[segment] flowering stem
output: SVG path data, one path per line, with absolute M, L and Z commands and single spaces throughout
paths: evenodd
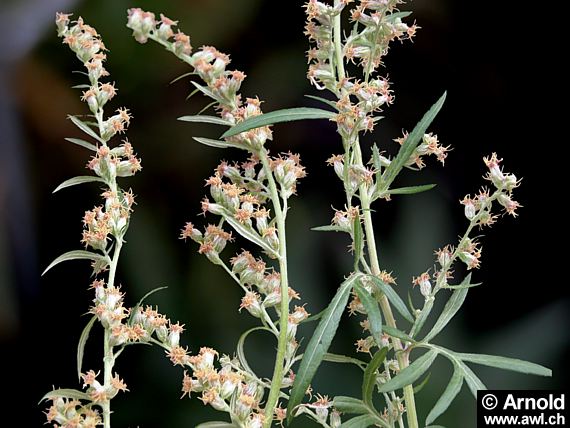
M 110 342 L 111 336 L 111 328 L 105 328 L 104 333 L 104 355 L 103 359 L 104 367 L 104 387 L 107 391 L 111 389 L 112 373 L 115 360 L 115 357 L 113 353 L 113 347 Z M 116 237 L 116 246 L 114 250 L 113 257 L 109 270 L 108 283 L 108 287 L 113 287 L 114 285 L 117 267 L 122 245 L 122 237 Z M 110 420 L 111 416 L 110 399 L 106 399 L 102 404 L 104 428 L 110 428 L 111 424 Z M 116 183 L 113 181 L 114 186 L 116 189 Z
M 275 363 L 268 399 L 265 408 L 265 418 L 264 427 L 267 428 L 271 427 L 274 410 L 277 404 L 283 381 L 285 357 L 287 345 L 287 335 L 289 308 L 287 262 L 286 240 L 285 227 L 285 217 L 281 205 L 279 194 L 269 163 L 268 152 L 264 149 L 258 152 L 267 178 L 278 230 L 279 244 L 279 259 L 280 277 L 281 281 L 280 285 L 281 299 L 279 313 L 279 332 L 277 353 Z
M 368 187 L 365 183 L 361 183 L 359 190 L 359 194 L 361 201 L 364 219 L 364 226 L 368 252 L 373 276 L 378 275 L 380 271 L 374 231 L 370 207 L 371 203 L 368 191 Z M 341 40 L 342 36 L 341 13 L 334 17 L 334 42 L 336 57 L 336 64 L 338 76 L 338 80 L 341 81 L 345 78 L 345 73 Z M 418 424 L 413 387 L 410 385 L 404 387 L 404 396 L 407 412 L 407 419 L 409 428 L 419 428 Z M 392 341 L 400 370 L 402 370 L 409 365 L 408 356 L 400 352 L 403 348 L 401 342 L 398 338 L 392 337 Z M 396 328 L 396 322 L 392 312 L 390 304 L 385 295 L 382 295 L 379 302 L 386 321 L 389 326 Z M 360 166 L 363 166 L 362 157 L 359 141 L 357 139 L 354 145 L 355 163 Z M 350 146 L 350 141 L 346 141 L 343 145 L 347 148 L 346 159 L 348 159 L 348 149 Z M 335 0 L 334 5 L 338 6 L 342 0 Z
M 362 206 L 364 221 L 364 226 L 368 252 L 371 266 L 372 274 L 376 276 L 380 274 L 380 268 L 370 207 L 371 203 L 368 191 L 368 187 L 365 183 L 361 183 L 359 190 L 359 194 Z M 407 420 L 409 428 L 419 428 L 415 403 L 415 398 L 412 385 L 409 385 L 403 388 L 406 407 Z M 400 370 L 406 368 L 409 364 L 408 356 L 402 352 L 403 348 L 400 339 L 392 337 L 392 342 Z M 379 303 L 387 323 L 390 327 L 397 328 L 396 322 L 389 302 L 386 296 L 382 294 Z M 362 157 L 358 140 L 355 145 L 355 160 L 358 166 L 362 166 Z

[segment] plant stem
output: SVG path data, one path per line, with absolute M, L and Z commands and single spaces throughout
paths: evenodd
M 111 388 L 112 372 L 115 360 L 112 347 L 110 342 L 111 334 L 111 328 L 105 328 L 104 333 L 104 355 L 103 359 L 104 367 L 104 386 L 107 391 Z M 116 246 L 114 250 L 113 257 L 109 270 L 108 282 L 107 287 L 113 287 L 114 285 L 117 267 L 122 245 L 122 237 L 116 237 Z M 110 399 L 106 399 L 102 404 L 104 428 L 111 428 L 111 414 Z M 116 183 L 114 187 L 116 188 Z
M 368 186 L 364 183 L 360 185 L 359 191 L 364 219 L 364 224 L 365 234 L 372 273 L 374 275 L 380 274 L 380 269 L 373 225 L 370 207 L 371 202 L 368 193 Z M 339 81 L 345 78 L 341 39 L 342 35 L 341 18 L 340 14 L 334 18 L 334 43 L 336 54 L 336 63 Z M 409 428 L 419 428 L 415 403 L 415 399 L 412 386 L 409 385 L 404 388 L 404 396 L 406 408 L 407 419 Z M 403 349 L 400 339 L 392 337 L 392 341 L 400 370 L 405 369 L 409 364 L 408 356 L 401 352 Z M 398 327 L 397 326 L 388 300 L 384 294 L 380 299 L 380 305 L 385 318 L 388 325 L 394 328 Z M 359 165 L 363 167 L 362 157 L 359 142 L 357 139 L 354 145 L 355 162 Z M 347 150 L 350 146 L 350 141 L 344 143 Z M 335 6 L 339 5 L 341 0 L 335 0 Z M 348 150 L 346 158 L 348 159 Z
M 262 149 L 259 154 L 268 182 L 277 225 L 279 241 L 279 261 L 280 277 L 281 281 L 280 285 L 281 299 L 279 313 L 279 332 L 277 353 L 275 363 L 268 399 L 265 408 L 265 417 L 264 428 L 272 427 L 273 413 L 277 403 L 282 385 L 284 373 L 285 356 L 286 352 L 289 308 L 287 258 L 285 223 L 285 214 L 282 209 L 279 194 L 269 163 L 268 154 L 266 150 Z
M 368 252 L 371 266 L 372 274 L 376 276 L 380 273 L 379 261 L 370 207 L 371 203 L 368 191 L 368 186 L 364 183 L 360 185 L 359 192 L 363 212 L 365 233 Z M 412 385 L 409 385 L 403 388 L 406 407 L 406 413 L 409 428 L 419 428 L 415 403 L 415 398 Z M 406 368 L 409 364 L 408 356 L 401 352 L 404 349 L 399 338 L 392 337 L 392 341 L 400 370 Z M 379 303 L 387 323 L 390 327 L 397 328 L 396 322 L 389 302 L 386 296 L 382 295 Z M 357 141 L 354 147 L 356 165 L 363 166 L 362 157 L 359 142 Z

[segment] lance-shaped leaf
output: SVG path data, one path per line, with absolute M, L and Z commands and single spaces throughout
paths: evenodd
M 301 403 L 306 391 L 323 359 L 324 355 L 328 350 L 337 330 L 342 314 L 350 296 L 350 292 L 355 281 L 359 276 L 353 275 L 342 283 L 322 317 L 317 327 L 306 348 L 291 391 L 288 407 L 288 420 L 291 420 L 295 408 Z
M 328 105 L 338 111 L 338 106 L 337 108 L 336 102 L 317 96 L 311 95 L 303 95 L 306 97 L 315 100 L 319 101 Z
M 362 227 L 359 216 L 356 216 L 353 223 L 353 234 L 354 256 L 354 270 L 358 272 L 358 266 L 364 250 L 363 236 L 363 232 Z
M 366 428 L 377 423 L 377 419 L 370 415 L 362 415 L 351 419 L 341 424 L 339 428 Z
M 496 368 L 528 374 L 549 377 L 553 375 L 551 370 L 538 364 L 518 359 L 499 356 L 481 354 L 453 353 L 456 357 L 464 361 Z
M 238 233 L 243 237 L 254 243 L 262 248 L 268 254 L 276 258 L 280 255 L 274 250 L 266 243 L 262 240 L 258 233 L 252 229 L 246 227 L 237 220 L 229 213 L 222 213 L 224 218 L 234 229 Z
M 84 140 L 76 138 L 65 138 L 65 140 L 72 143 L 88 149 L 95 152 L 98 150 L 96 145 L 93 144 Z
M 411 384 L 415 381 L 427 371 L 437 356 L 439 351 L 432 349 L 417 359 L 386 383 L 380 386 L 379 391 L 383 393 L 393 391 L 404 387 Z
M 232 126 L 232 123 L 219 117 L 214 116 L 202 115 L 190 115 L 184 116 L 178 118 L 179 121 L 202 123 L 214 124 L 226 126 Z
M 191 83 L 195 86 L 197 90 L 201 92 L 207 96 L 219 102 L 221 102 L 220 98 L 215 94 L 208 88 L 197 83 L 193 81 Z M 195 92 L 191 93 L 189 97 L 191 97 L 194 93 Z
M 85 346 L 92 328 L 97 319 L 97 315 L 94 315 L 87 324 L 83 330 L 78 343 L 77 356 L 77 368 L 78 378 L 81 379 L 82 368 L 82 364 L 83 360 Z
M 367 278 L 372 280 L 382 293 L 386 295 L 386 296 L 390 302 L 394 307 L 404 318 L 410 322 L 414 322 L 413 318 L 404 302 L 392 287 L 373 275 L 367 275 Z
M 311 119 L 330 119 L 336 116 L 335 112 L 314 108 L 310 108 L 302 107 L 300 108 L 295 108 L 279 110 L 251 117 L 243 121 L 231 128 L 222 135 L 221 138 L 227 138 L 249 130 L 278 123 Z
M 463 384 L 463 375 L 461 369 L 455 365 L 454 372 L 450 381 L 448 385 L 445 390 L 428 415 L 426 419 L 426 424 L 430 424 L 436 420 L 440 415 L 444 413 L 460 391 Z
M 78 390 L 72 389 L 55 389 L 45 394 L 41 399 L 39 403 L 45 400 L 56 398 L 69 398 L 79 400 L 87 400 L 91 401 L 91 399 L 87 393 Z
M 356 281 L 354 284 L 354 289 L 366 311 L 369 322 L 369 328 L 373 338 L 378 346 L 381 346 L 382 328 L 382 318 L 378 303 L 370 293 L 366 290 Z
M 343 229 L 339 226 L 333 225 L 327 225 L 323 226 L 320 226 L 311 228 L 312 231 L 324 231 L 345 232 L 347 231 Z
M 397 12 L 389 14 L 386 15 L 384 19 L 385 22 L 393 22 L 397 19 L 400 19 L 405 18 L 411 15 L 413 13 L 409 11 L 405 11 L 403 12 Z
M 377 378 L 376 372 L 381 365 L 384 361 L 386 357 L 388 351 L 388 347 L 385 347 L 376 352 L 376 353 L 366 368 L 363 378 L 362 389 L 363 402 L 369 407 L 373 408 L 373 396 L 374 388 L 376 384 Z
M 473 396 L 477 399 L 477 390 L 485 390 L 487 389 L 485 385 L 466 364 L 459 360 L 455 360 L 455 362 L 461 370 L 464 378 Z
M 400 149 L 397 155 L 386 169 L 382 176 L 381 185 L 381 192 L 386 191 L 407 162 L 421 141 L 427 129 L 442 107 L 446 97 L 446 92 L 440 98 L 427 112 L 407 137 Z
M 384 325 L 383 328 L 383 332 L 389 335 L 390 336 L 398 338 L 407 342 L 413 343 L 417 342 L 405 333 L 395 328 L 388 325 Z
M 361 369 L 364 369 L 367 364 L 363 361 L 356 358 L 345 356 L 345 355 L 330 353 L 326 352 L 323 357 L 323 360 L 328 362 L 339 363 L 353 364 L 357 366 Z
M 55 193 L 65 188 L 85 183 L 96 182 L 105 183 L 105 180 L 100 177 L 96 176 L 78 176 L 67 180 L 61 183 L 52 193 Z
M 391 189 L 389 189 L 378 196 L 391 195 L 406 195 L 419 193 L 423 192 L 428 191 L 436 187 L 436 184 L 429 184 L 425 185 L 421 185 Z
M 68 117 L 77 127 L 88 135 L 100 142 L 104 143 L 103 139 L 88 125 L 84 122 L 79 119 L 75 116 L 69 115 Z
M 46 268 L 42 274 L 42 276 L 59 263 L 70 260 L 75 260 L 79 259 L 90 260 L 97 262 L 101 261 L 104 262 L 109 262 L 108 258 L 102 255 L 95 253 L 83 250 L 74 250 L 63 254 L 50 263 L 50 265 Z
M 369 409 L 363 401 L 359 399 L 351 397 L 345 396 L 335 396 L 333 402 L 333 406 L 339 411 L 343 413 L 350 414 L 369 414 Z
M 226 141 L 216 140 L 207 138 L 199 137 L 193 137 L 194 140 L 202 144 L 207 146 L 225 149 L 226 148 L 235 148 L 243 150 L 248 150 L 248 148 L 242 144 Z
M 440 316 L 430 332 L 425 336 L 424 341 L 429 341 L 435 337 L 440 331 L 442 331 L 459 310 L 463 304 L 467 295 L 468 288 L 461 288 L 454 291 L 452 295 L 447 302 Z M 462 281 L 461 285 L 470 284 L 471 273 Z

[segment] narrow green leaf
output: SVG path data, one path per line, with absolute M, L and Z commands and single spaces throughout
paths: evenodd
M 373 416 L 369 415 L 362 415 L 351 419 L 341 424 L 339 428 L 366 428 L 373 425 L 377 422 Z
M 384 347 L 375 353 L 372 359 L 366 368 L 364 373 L 362 387 L 362 392 L 363 402 L 369 407 L 373 408 L 373 396 L 374 388 L 377 383 L 377 377 L 376 372 L 380 366 L 381 366 L 385 359 L 388 351 L 388 347 Z
M 251 373 L 255 373 L 254 372 L 249 365 L 247 359 L 245 355 L 244 347 L 246 338 L 253 332 L 258 331 L 264 330 L 273 333 L 271 330 L 266 327 L 260 326 L 262 327 L 255 327 L 248 330 L 243 333 L 240 337 L 238 341 L 236 350 L 238 358 L 241 364 L 245 370 Z
M 60 263 L 65 261 L 79 259 L 83 259 L 95 261 L 109 261 L 106 257 L 102 255 L 83 250 L 74 250 L 63 254 L 50 263 L 50 265 L 43 271 L 42 276 L 46 273 L 52 268 L 56 265 Z
M 253 230 L 248 229 L 232 216 L 233 215 L 223 213 L 223 218 L 231 225 L 233 229 L 243 237 L 259 246 L 269 255 L 274 257 L 278 257 L 278 253 L 262 240 L 258 234 Z
M 67 137 L 69 138 L 65 138 L 65 140 L 72 143 L 96 152 L 98 150 L 96 145 L 78 138 L 71 138 Z
M 214 116 L 202 115 L 189 115 L 187 116 L 183 116 L 178 118 L 179 121 L 214 124 L 226 126 L 232 126 L 232 123 L 219 117 Z
M 552 371 L 545 367 L 535 363 L 533 363 L 518 359 L 499 356 L 480 354 L 458 353 L 454 353 L 455 356 L 463 361 L 497 368 L 505 370 L 513 371 L 522 373 L 548 377 L 552 376 Z
M 288 420 L 291 420 L 295 408 L 301 403 L 306 391 L 316 372 L 336 333 L 342 314 L 350 296 L 350 292 L 354 283 L 358 276 L 353 275 L 343 282 L 327 308 L 308 344 L 299 368 L 292 388 L 288 405 Z
M 322 102 L 328 105 L 336 110 L 338 110 L 336 103 L 334 101 L 326 99 L 322 97 L 311 95 L 304 95 L 305 97 Z
M 410 291 L 408 291 L 407 296 L 407 301 L 409 309 L 410 309 L 411 313 L 415 313 L 416 310 L 414 306 Z
M 414 394 L 416 395 L 420 392 L 422 391 L 429 381 L 431 377 L 431 373 L 430 371 L 427 375 L 420 383 L 413 387 Z
M 386 383 L 380 386 L 379 391 L 382 392 L 388 392 L 400 389 L 411 384 L 426 372 L 436 358 L 438 354 L 437 350 L 432 349 L 417 359 Z
M 188 77 L 196 74 L 196 72 L 192 71 L 193 72 L 188 72 L 181 75 L 177 77 L 170 81 L 170 84 L 172 84 L 186 77 Z
M 409 334 L 413 337 L 417 336 L 423 327 L 429 316 L 433 308 L 434 301 L 433 299 L 425 300 L 424 305 L 416 319 Z
M 388 325 L 384 325 L 383 328 L 383 332 L 389 335 L 390 336 L 398 338 L 407 342 L 413 343 L 417 342 L 415 340 L 405 333 L 395 328 Z
M 459 360 L 455 360 L 456 363 L 461 370 L 464 378 L 473 396 L 477 399 L 477 390 L 486 390 L 487 388 L 483 383 L 475 374 L 466 364 Z
M 213 93 L 210 89 L 197 83 L 193 81 L 191 83 L 195 86 L 197 90 L 201 92 L 207 96 L 219 102 L 220 100 L 218 96 Z M 193 91 L 193 93 L 189 95 L 191 96 L 195 93 Z
M 324 353 L 323 361 L 331 362 L 336 363 L 342 363 L 353 364 L 357 366 L 363 370 L 367 363 L 363 361 L 356 358 L 350 357 L 343 355 L 331 353 Z
M 80 400 L 86 400 L 91 401 L 89 395 L 84 392 L 78 390 L 72 389 L 56 389 L 47 393 L 43 396 L 38 404 L 39 404 L 43 401 L 48 400 L 54 398 L 68 398 Z
M 237 428 L 237 425 L 235 425 L 231 423 L 220 421 L 211 421 L 213 422 L 208 422 L 197 425 L 196 428 Z
M 197 114 L 198 115 L 200 115 L 206 111 L 210 108 L 215 106 L 217 103 L 217 101 L 212 101 L 202 108 Z
M 324 226 L 314 227 L 310 229 L 313 231 L 324 231 L 345 232 L 347 232 L 340 227 L 335 225 L 326 225 Z
M 381 347 L 382 329 L 382 318 L 378 303 L 370 293 L 366 290 L 357 282 L 354 283 L 354 288 L 367 313 L 370 326 L 370 331 L 377 345 Z
M 97 319 L 97 315 L 94 315 L 87 324 L 83 330 L 79 340 L 77 352 L 77 368 L 78 378 L 81 379 L 82 368 L 82 364 L 83 360 L 85 346 L 92 328 Z
M 201 91 L 198 89 L 194 89 L 193 91 L 189 93 L 189 94 L 186 98 L 185 100 L 187 101 L 188 100 L 193 96 L 199 92 Z
M 257 128 L 278 123 L 302 120 L 311 119 L 330 119 L 336 116 L 335 112 L 314 108 L 310 108 L 302 107 L 300 108 L 295 108 L 279 110 L 274 111 L 256 116 L 251 117 L 239 123 L 224 133 L 221 138 L 226 138 Z
M 104 142 L 100 136 L 90 127 L 85 123 L 79 119 L 75 116 L 69 115 L 68 118 L 81 130 L 93 138 L 102 143 Z
M 243 145 L 231 142 L 211 139 L 207 138 L 199 137 L 193 137 L 194 140 L 198 142 L 207 146 L 225 149 L 226 148 L 237 148 L 243 150 L 249 150 Z
M 385 22 L 393 22 L 397 19 L 400 19 L 405 18 L 411 15 L 413 13 L 409 11 L 405 11 L 403 12 L 397 12 L 386 15 L 384 19 Z
M 414 194 L 423 192 L 428 191 L 436 187 L 436 184 L 428 184 L 424 185 L 405 187 L 387 190 L 384 194 L 395 195 L 403 195 Z
M 463 384 L 463 376 L 461 370 L 456 365 L 451 379 L 448 385 L 445 390 L 429 413 L 426 419 L 426 424 L 430 424 L 436 420 L 439 416 L 445 412 L 460 391 Z
M 386 191 L 407 162 L 419 144 L 427 129 L 442 107 L 446 97 L 446 92 L 445 92 L 440 98 L 428 111 L 408 136 L 406 140 L 400 149 L 397 155 L 386 169 L 382 177 L 381 184 L 381 192 Z
M 80 84 L 70 87 L 73 89 L 90 89 L 91 87 L 90 85 L 84 84 Z
M 459 310 L 463 304 L 467 295 L 468 288 L 463 288 L 453 291 L 452 295 L 447 302 L 440 316 L 429 333 L 425 336 L 424 341 L 429 341 L 435 337 L 439 332 L 443 330 Z M 462 284 L 469 284 L 471 276 L 471 273 L 462 282 Z
M 362 258 L 364 248 L 363 237 L 363 233 L 362 226 L 360 220 L 360 216 L 356 216 L 353 223 L 353 234 L 354 256 L 354 270 L 358 272 L 358 267 L 360 262 L 361 256 Z
M 333 402 L 333 406 L 339 411 L 343 413 L 352 414 L 368 414 L 369 410 L 365 403 L 361 400 L 356 398 L 345 396 L 335 396 Z
M 326 311 L 326 307 L 325 309 L 318 313 L 314 315 L 309 316 L 309 317 L 302 321 L 300 322 L 302 323 L 306 323 L 316 321 L 320 319 L 324 314 Z
M 380 157 L 380 152 L 375 142 L 372 147 L 372 156 L 373 164 L 375 171 L 377 174 L 381 174 L 382 166 L 382 165 Z
M 367 278 L 370 278 L 376 285 L 382 293 L 386 295 L 386 296 L 390 302 L 399 313 L 407 320 L 412 323 L 414 322 L 414 319 L 408 310 L 406 305 L 400 297 L 392 287 L 373 275 L 367 275 Z
M 439 425 L 431 425 L 429 426 L 425 427 L 427 428 L 446 428 L 446 427 Z
M 85 183 L 94 182 L 98 182 L 105 183 L 105 180 L 97 176 L 78 176 L 67 180 L 60 184 L 52 193 L 55 193 L 65 188 Z

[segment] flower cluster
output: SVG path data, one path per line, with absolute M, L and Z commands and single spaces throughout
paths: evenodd
M 49 399 L 53 402 L 46 413 L 47 422 L 52 424 L 56 427 L 96 428 L 102 424 L 102 420 L 98 411 L 90 407 L 85 406 L 78 400 L 59 397 L 54 397 Z
M 199 90 L 212 98 L 216 101 L 220 116 L 230 125 L 236 124 L 248 118 L 261 114 L 260 101 L 256 98 L 248 98 L 243 103 L 239 90 L 246 75 L 238 70 L 226 70 L 230 62 L 229 56 L 210 46 L 204 46 L 194 53 L 190 44 L 190 37 L 178 30 L 174 32 L 173 28 L 178 24 L 161 14 L 161 19 L 157 21 L 153 13 L 136 8 L 129 10 L 127 26 L 133 30 L 133 35 L 137 41 L 144 43 L 149 39 L 155 40 L 192 67 L 198 76 L 206 83 L 207 87 L 196 86 Z M 271 130 L 266 126 L 247 131 L 230 138 L 228 140 L 254 152 L 260 150 L 267 140 L 271 140 L 272 136 Z
M 186 365 L 192 369 L 191 377 L 185 370 L 182 386 L 183 397 L 187 394 L 190 398 L 191 393 L 201 393 L 200 399 L 206 405 L 210 405 L 216 410 L 229 413 L 233 420 L 239 421 L 241 427 L 257 428 L 262 426 L 265 418 L 260 405 L 263 398 L 264 388 L 259 381 L 248 374 L 240 365 L 239 361 L 225 356 L 219 358 L 220 369 L 216 369 L 214 364 L 219 352 L 205 347 L 200 349 L 199 354 L 187 358 Z
M 446 146 L 440 145 L 437 135 L 433 135 L 431 132 L 423 135 L 422 140 L 419 145 L 415 149 L 406 163 L 406 167 L 415 166 L 420 169 L 424 168 L 425 164 L 422 156 L 427 156 L 434 155 L 436 158 L 443 166 L 450 150 L 450 146 Z M 405 143 L 408 137 L 408 133 L 406 131 L 403 136 L 393 140 L 402 145 Z
M 388 52 L 390 43 L 395 40 L 412 40 L 418 28 L 416 25 L 409 25 L 401 21 L 402 14 L 395 12 L 399 4 L 404 2 L 400 0 L 361 0 L 357 6 L 351 11 L 351 18 L 354 23 L 359 23 L 363 27 L 346 38 L 344 49 L 344 54 L 347 59 L 360 65 L 363 69 L 367 76 L 382 64 L 382 59 Z
M 418 27 L 404 23 L 398 13 L 393 13 L 401 1 L 397 0 L 377 1 L 370 1 L 366 0 L 359 3 L 351 12 L 351 19 L 355 23 L 354 30 L 346 39 L 342 49 L 343 59 L 356 63 L 363 68 L 367 84 L 369 76 L 382 64 L 382 57 L 387 54 L 390 42 L 396 39 L 401 40 L 412 39 Z M 328 89 L 335 93 L 342 89 L 346 90 L 347 81 L 342 81 L 340 87 L 335 71 L 335 64 L 338 66 L 333 39 L 333 21 L 352 0 L 343 0 L 333 7 L 317 0 L 310 0 L 306 5 L 307 23 L 305 29 L 305 33 L 314 45 L 307 53 L 309 64 L 308 79 L 319 89 Z M 386 102 L 389 100 L 380 100 Z
M 427 271 L 412 279 L 412 283 L 419 286 L 421 294 L 428 300 L 432 300 L 440 288 L 455 287 L 448 284 L 448 280 L 452 279 L 452 266 L 457 259 L 464 263 L 467 270 L 478 269 L 481 264 L 482 248 L 478 239 L 469 237 L 475 225 L 480 228 L 492 226 L 497 220 L 499 215 L 494 213 L 493 209 L 496 201 L 503 209 L 504 213 L 517 217 L 517 209 L 521 206 L 512 196 L 513 190 L 518 187 L 520 182 L 514 174 L 504 172 L 500 165 L 501 161 L 494 152 L 491 156 L 482 158 L 488 170 L 483 178 L 491 182 L 494 188 L 492 194 L 488 188 L 482 188 L 476 196 L 467 195 L 460 202 L 464 208 L 464 214 L 469 222 L 467 231 L 456 247 L 449 244 L 435 252 L 436 262 L 435 271 L 432 277 Z M 432 288 L 432 279 L 436 281 Z

